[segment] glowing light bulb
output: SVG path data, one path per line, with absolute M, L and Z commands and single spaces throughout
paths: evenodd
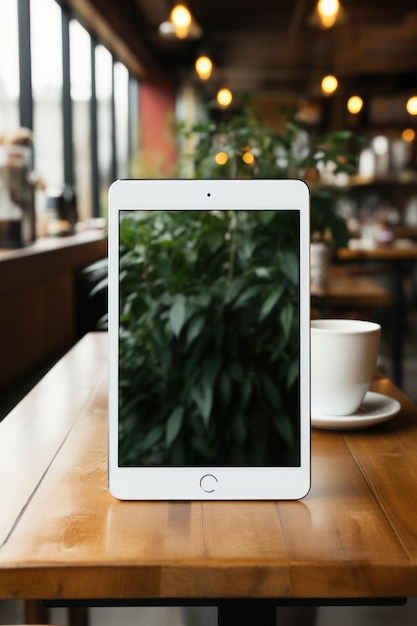
M 227 153 L 223 152 L 218 152 L 215 156 L 215 162 L 219 165 L 224 165 L 226 164 L 228 160 L 228 156 Z
M 176 36 L 181 39 L 187 38 L 188 31 L 191 23 L 191 14 L 189 10 L 182 4 L 177 4 L 172 10 L 170 14 L 170 20 L 174 27 Z
M 409 114 L 413 115 L 417 115 L 417 96 L 413 96 L 407 101 L 406 108 Z
M 416 135 L 414 130 L 410 128 L 407 128 L 403 130 L 402 135 L 402 139 L 406 142 L 411 142 L 415 139 L 415 135 Z
M 219 105 L 225 107 L 229 106 L 231 103 L 233 98 L 232 94 L 230 90 L 226 88 L 223 88 L 218 91 L 216 98 Z
M 254 155 L 249 151 L 243 152 L 242 159 L 246 164 L 251 165 L 253 164 L 255 160 Z
M 188 9 L 182 4 L 178 4 L 171 10 L 170 18 L 174 26 L 183 27 L 188 27 L 191 22 L 191 15 Z
M 347 107 L 348 111 L 352 114 L 357 114 L 362 110 L 363 106 L 363 101 L 361 97 L 356 95 L 350 97 L 347 102 Z
M 321 88 L 324 94 L 332 94 L 336 90 L 338 86 L 338 82 L 336 77 L 332 75 L 327 75 L 322 79 L 321 84 Z
M 340 7 L 339 0 L 319 0 L 317 6 L 317 10 L 321 23 L 324 28 L 331 28 L 335 24 Z
M 208 80 L 210 78 L 212 71 L 212 62 L 209 57 L 205 56 L 201 56 L 196 60 L 195 67 L 196 71 L 200 79 L 204 80 Z
M 319 0 L 317 7 L 320 15 L 325 16 L 329 16 L 337 14 L 339 7 L 339 0 Z

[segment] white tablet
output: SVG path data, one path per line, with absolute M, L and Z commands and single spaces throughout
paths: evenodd
M 310 483 L 310 381 L 309 337 L 310 333 L 309 256 L 309 191 L 303 182 L 295 180 L 121 180 L 112 185 L 109 196 L 109 489 L 118 499 L 211 500 L 301 499 L 308 491 Z

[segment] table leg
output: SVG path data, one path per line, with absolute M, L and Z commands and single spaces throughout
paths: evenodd
M 26 624 L 49 624 L 49 609 L 43 605 L 42 601 L 38 600 L 26 600 L 24 603 L 24 620 Z
M 276 606 L 272 605 L 262 606 L 249 606 L 237 604 L 218 606 L 218 626 L 277 626 L 276 615 Z
M 89 622 L 88 617 L 88 607 L 78 606 L 70 606 L 68 610 L 69 612 L 69 626 L 88 626 Z
M 40 600 L 26 600 L 24 603 L 24 619 L 26 624 L 50 624 L 49 608 L 45 606 Z M 88 626 L 89 621 L 88 618 L 88 608 L 83 606 L 70 606 L 68 609 L 68 622 L 69 626 Z

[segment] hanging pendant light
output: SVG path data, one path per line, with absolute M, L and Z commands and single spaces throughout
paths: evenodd
M 338 82 L 337 78 L 333 75 L 329 74 L 331 75 L 327 75 L 322 79 L 321 84 L 321 88 L 324 95 L 329 95 L 333 94 L 336 90 L 338 86 Z
M 407 112 L 411 115 L 417 115 L 417 96 L 413 96 L 408 99 L 408 100 L 406 104 L 406 108 Z
M 353 95 L 348 99 L 347 104 L 347 108 L 350 113 L 355 115 L 357 114 L 362 110 L 363 106 L 363 100 L 360 96 L 356 95 Z
M 185 39 L 188 34 L 192 19 L 191 14 L 187 7 L 182 4 L 176 4 L 173 8 L 170 14 L 170 20 L 174 27 L 175 32 L 176 36 L 180 39 Z
M 206 55 L 202 55 L 197 58 L 195 65 L 195 69 L 198 75 L 201 80 L 208 80 L 212 74 L 213 64 L 210 58 Z
M 229 106 L 233 100 L 233 96 L 230 90 L 226 88 L 223 88 L 219 90 L 217 94 L 216 99 L 219 105 L 225 108 Z
M 177 3 L 172 9 L 169 15 L 169 19 L 161 23 L 159 27 L 159 35 L 165 38 L 190 39 L 199 39 L 202 35 L 202 31 L 201 27 L 197 22 L 186 5 L 183 3 Z
M 312 26 L 324 29 L 328 29 L 338 24 L 344 23 L 346 20 L 346 14 L 339 0 L 318 0 L 316 5 L 309 19 L 309 22 Z
M 339 0 L 318 0 L 317 9 L 323 28 L 331 28 L 336 22 L 337 17 L 340 7 Z

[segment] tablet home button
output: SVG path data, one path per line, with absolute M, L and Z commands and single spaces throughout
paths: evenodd
M 200 481 L 200 486 L 206 493 L 210 493 L 214 492 L 217 486 L 218 482 L 217 478 L 214 475 L 208 474 L 202 477 Z

